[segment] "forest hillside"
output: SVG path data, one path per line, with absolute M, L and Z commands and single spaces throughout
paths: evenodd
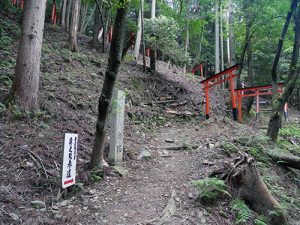
M 19 12 L 11 12 L 0 9 L 0 224 L 62 224 L 155 225 L 170 224 L 229 225 L 233 224 L 280 225 L 286 224 L 297 225 L 300 220 L 300 175 L 299 171 L 300 143 L 300 112 L 292 100 L 288 120 L 283 122 L 276 143 L 266 136 L 269 120 L 272 115 L 271 96 L 262 98 L 260 118 L 256 120 L 254 108 L 243 114 L 243 122 L 239 123 L 232 118 L 232 106 L 229 89 L 216 87 L 211 88 L 209 95 L 211 118 L 206 119 L 206 97 L 202 81 L 207 78 L 192 74 L 192 66 L 155 56 L 155 72 L 153 72 L 152 50 L 146 58 L 146 71 L 143 66 L 142 51 L 137 61 L 134 57 L 134 49 L 130 47 L 122 60 L 114 88 L 125 92 L 125 98 L 123 163 L 110 163 L 109 152 L 112 135 L 112 107 L 109 111 L 104 142 L 104 167 L 90 170 L 89 166 L 94 146 L 96 125 L 99 113 L 99 99 L 109 67 L 110 49 L 115 42 L 98 43 L 96 47 L 91 44 L 92 37 L 88 33 L 76 35 L 78 51 L 71 51 L 69 34 L 60 26 L 55 26 L 46 20 L 42 39 L 38 97 L 38 110 L 29 114 L 19 105 L 7 100 L 11 95 L 15 77 L 19 42 L 22 35 Z M 78 133 L 76 184 L 65 189 L 61 188 L 61 174 L 64 133 Z

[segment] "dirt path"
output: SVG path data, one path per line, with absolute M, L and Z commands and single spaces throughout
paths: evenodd
M 132 161 L 123 165 L 128 169 L 129 174 L 124 177 L 108 176 L 105 181 L 91 186 L 79 199 L 75 198 L 67 203 L 63 202 L 62 206 L 59 207 L 61 212 L 65 215 L 70 215 L 70 212 L 74 212 L 74 206 L 76 213 L 76 218 L 70 219 L 78 224 L 106 224 L 113 225 L 154 224 L 230 224 L 229 218 L 221 218 L 218 212 L 208 211 L 209 209 L 196 201 L 197 195 L 195 188 L 191 185 L 191 181 L 205 177 L 211 169 L 223 159 L 225 156 L 215 149 L 220 141 L 237 134 L 239 125 L 220 119 L 208 122 L 204 122 L 201 126 L 189 126 L 163 127 L 156 131 L 157 135 L 150 136 L 148 144 L 140 147 L 149 149 L 152 155 L 152 159 L 141 161 Z M 160 149 L 161 147 L 174 146 L 179 146 L 185 144 L 189 146 L 195 145 L 200 146 L 196 149 L 183 151 L 168 151 Z M 172 215 L 163 223 L 160 219 L 166 206 L 170 202 L 173 197 L 175 203 L 171 207 Z M 167 143 L 165 139 L 174 139 L 175 143 Z

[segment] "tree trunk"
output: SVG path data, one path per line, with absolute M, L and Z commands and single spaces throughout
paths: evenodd
M 40 72 L 41 50 L 42 46 L 43 34 L 45 15 L 46 5 L 46 1 L 42 0 L 37 0 L 35 1 L 25 1 L 24 17 L 22 23 L 22 33 L 19 45 L 15 74 L 12 86 L 10 99 L 14 100 L 17 105 L 21 107 L 24 112 L 29 113 L 37 111 L 39 108 L 38 103 L 38 99 L 39 77 Z
M 82 28 L 80 32 L 81 34 L 85 34 L 87 27 L 90 22 L 91 21 L 96 9 L 96 3 L 92 11 L 91 12 L 91 13 L 88 18 L 88 19 Z
M 204 35 L 205 25 L 203 25 L 202 29 L 201 36 L 199 44 L 199 49 L 195 58 L 197 60 L 195 63 L 199 63 L 197 61 L 198 61 L 201 55 L 202 49 L 203 35 Z
M 108 118 L 109 108 L 111 102 L 113 90 L 118 73 L 120 65 L 124 39 L 125 33 L 126 15 L 127 9 L 126 7 L 122 7 L 117 10 L 115 19 L 114 28 L 108 64 L 105 76 L 102 90 L 98 105 L 98 116 L 96 126 L 95 138 L 89 169 L 94 169 L 98 167 L 102 170 L 103 152 L 104 142 L 106 134 L 105 128 L 107 119 Z M 122 0 L 119 1 L 122 2 Z
M 219 19 L 219 0 L 215 0 L 215 74 L 219 73 L 220 71 L 220 36 Z
M 145 45 L 144 30 L 144 0 L 140 0 L 141 8 L 141 24 L 142 34 L 142 38 L 143 44 L 142 42 L 143 50 L 143 72 L 146 72 L 146 50 Z
M 254 85 L 253 76 L 252 49 L 251 30 L 252 24 L 251 19 L 252 21 L 250 13 L 248 13 L 249 10 L 249 6 L 251 6 L 251 0 L 250 1 L 248 0 L 245 1 L 249 1 L 250 4 L 247 6 L 246 11 L 246 31 L 247 49 L 247 58 L 248 70 L 247 83 L 249 86 L 253 86 Z M 248 97 L 246 103 L 246 113 L 249 115 L 254 99 L 254 97 Z
M 96 8 L 94 20 L 94 27 L 93 32 L 92 47 L 95 48 L 96 48 L 97 44 L 99 43 L 98 39 L 100 30 L 101 30 L 102 26 L 101 20 L 101 16 L 100 12 L 102 9 L 102 0 L 101 3 L 99 3 L 100 6 L 97 5 Z
M 272 77 L 272 102 L 275 102 L 279 95 L 278 94 L 278 83 L 277 70 L 278 64 L 282 50 L 285 37 L 291 20 L 293 14 L 297 6 L 298 0 L 293 0 L 291 4 L 290 10 L 287 14 L 287 15 L 284 26 L 283 26 L 280 39 L 279 38 L 278 45 L 276 51 L 274 60 L 272 65 L 272 69 L 271 73 Z
M 79 17 L 80 7 L 80 0 L 75 0 L 73 1 L 72 12 L 71 25 L 69 35 L 69 44 L 71 51 L 75 51 L 74 52 L 78 51 L 78 43 L 77 39 L 78 33 Z
M 185 49 L 185 57 L 187 57 L 189 49 L 190 42 L 190 38 L 189 23 L 187 19 L 186 21 L 186 34 Z M 184 77 L 186 74 L 186 63 L 184 63 L 183 72 Z M 188 10 L 186 13 L 188 14 Z M 188 0 L 187 3 L 188 5 Z
M 155 50 L 152 50 L 151 48 L 150 53 L 150 70 L 152 75 L 155 75 L 156 73 L 156 61 Z
M 66 17 L 67 5 L 67 1 L 69 0 L 63 0 L 63 4 L 61 18 L 61 25 L 64 30 L 66 26 Z
M 88 9 L 88 5 L 86 4 L 85 4 L 81 7 L 80 12 L 80 33 L 82 33 L 83 28 L 85 24 L 87 13 Z
M 227 181 L 231 188 L 231 192 L 233 196 L 241 198 L 245 200 L 255 212 L 259 215 L 263 215 L 267 220 L 267 225 L 287 225 L 288 223 L 286 216 L 282 210 L 278 202 L 272 195 L 263 181 L 257 169 L 254 159 L 245 154 L 240 157 L 236 159 L 234 164 L 226 165 L 225 167 L 217 170 L 212 173 L 212 177 L 218 175 L 223 179 Z M 277 213 L 269 213 L 272 211 Z
M 292 93 L 294 88 L 300 72 L 300 68 L 298 67 L 297 66 L 299 56 L 300 38 L 300 9 L 299 5 L 294 16 L 295 26 L 295 33 L 293 49 L 292 57 L 289 69 L 288 77 L 283 91 L 281 95 L 273 102 L 272 106 L 273 108 L 268 127 L 267 134 L 271 139 L 274 143 L 275 142 L 277 141 L 279 129 L 281 128 L 282 118 L 282 112 L 285 104 L 288 100 L 289 97 Z
M 140 7 L 138 17 L 138 27 L 136 37 L 135 45 L 134 50 L 134 54 L 135 60 L 138 60 L 139 53 L 140 49 L 142 32 L 141 26 L 142 22 L 141 7 L 140 5 Z
M 237 87 L 240 88 L 241 88 L 241 78 L 240 80 L 241 75 L 244 65 L 245 57 L 248 46 L 248 42 L 247 41 L 248 37 L 246 35 L 245 40 L 245 41 L 242 51 L 239 61 L 238 77 L 237 78 Z
M 151 19 L 154 19 L 156 14 L 156 0 L 152 0 L 151 9 Z
M 229 31 L 229 40 L 230 58 L 230 66 L 232 66 L 236 64 L 236 58 L 234 42 L 234 26 L 233 11 L 232 0 L 229 0 L 228 3 L 228 9 Z
M 103 28 L 102 45 L 102 53 L 105 53 L 105 47 L 106 37 L 106 33 L 108 30 L 110 19 L 110 12 L 107 8 L 103 7 L 103 13 L 101 15 L 101 21 Z M 106 22 L 104 22 L 105 20 L 106 17 Z
M 220 12 L 220 34 L 221 42 L 220 40 L 221 46 L 221 71 L 225 70 L 224 69 L 224 46 L 223 31 L 223 8 L 221 3 Z M 222 83 L 223 89 L 224 87 L 224 83 Z
M 67 0 L 67 7 L 66 22 L 66 31 L 69 32 L 70 30 L 71 17 L 72 15 L 71 16 L 72 12 L 72 4 L 74 0 Z

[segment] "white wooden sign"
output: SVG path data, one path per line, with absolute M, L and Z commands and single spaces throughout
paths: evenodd
M 111 129 L 110 144 L 109 157 L 109 161 L 112 162 L 122 162 L 123 160 L 123 138 L 124 122 L 125 100 L 125 92 L 118 90 L 114 92 L 112 104 L 112 110 Z
M 63 157 L 62 170 L 61 176 L 62 184 L 62 188 L 65 188 L 75 184 L 76 172 L 77 149 L 78 135 L 78 134 L 66 133 L 64 137 Z

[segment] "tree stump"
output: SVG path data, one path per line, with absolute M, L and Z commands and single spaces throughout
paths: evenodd
M 244 154 L 239 157 L 231 164 L 227 163 L 224 167 L 212 172 L 211 176 L 217 176 L 225 180 L 230 188 L 232 195 L 240 198 L 245 200 L 246 203 L 256 212 L 260 215 L 265 216 L 269 225 L 284 225 L 288 224 L 286 216 L 282 210 L 277 200 L 273 197 L 265 184 L 262 179 L 257 169 L 254 159 L 246 154 Z

